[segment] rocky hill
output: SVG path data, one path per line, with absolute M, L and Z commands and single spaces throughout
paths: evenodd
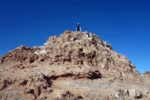
M 10 52 L 0 58 L 0 100 L 81 100 L 79 99 L 88 100 L 129 100 L 138 99 L 149 100 L 150 98 L 149 91 L 150 93 L 149 84 L 149 79 L 145 77 L 138 72 L 133 64 L 124 56 L 115 52 L 111 46 L 111 45 L 106 42 L 102 41 L 99 37 L 94 34 L 87 32 L 76 32 L 66 31 L 59 36 L 60 37 L 54 36 L 50 37 L 44 45 L 39 47 L 29 47 L 21 46 Z

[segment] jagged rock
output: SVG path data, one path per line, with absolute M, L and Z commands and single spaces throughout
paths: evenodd
M 9 52 L 5 55 L 0 58 L 0 75 L 0 97 L 6 97 L 6 95 L 3 96 L 4 90 L 8 95 L 8 91 L 13 94 L 13 90 L 21 91 L 24 99 L 31 100 L 29 99 L 38 100 L 63 100 L 77 100 L 81 99 L 88 100 L 94 99 L 101 100 L 119 100 L 150 99 L 149 88 L 149 84 L 150 82 L 148 77 L 149 73 L 148 72 L 142 75 L 137 71 L 135 66 L 123 55 L 116 53 L 113 49 L 111 45 L 106 42 L 102 41 L 99 37 L 94 34 L 87 32 L 78 32 L 66 31 L 59 36 L 54 36 L 50 37 L 44 45 L 39 47 L 31 47 L 21 46 Z M 19 96 L 16 97 L 20 98 Z

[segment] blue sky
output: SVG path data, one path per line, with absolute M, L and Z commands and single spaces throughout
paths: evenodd
M 115 51 L 124 55 L 128 57 L 131 61 L 141 73 L 148 70 L 150 71 L 150 28 L 150 0 L 0 0 L 0 57 L 5 54 L 10 50 L 12 50 L 21 45 L 30 46 L 28 47 L 44 45 L 49 36 L 56 35 L 60 35 L 63 31 L 68 30 L 75 31 L 77 21 L 80 22 L 83 31 L 88 31 L 97 34 L 102 40 L 107 41 L 112 45 Z

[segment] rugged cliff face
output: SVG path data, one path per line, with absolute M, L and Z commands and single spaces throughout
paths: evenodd
M 115 52 L 111 46 L 106 42 L 102 41 L 99 37 L 94 34 L 87 32 L 76 32 L 66 31 L 58 37 L 56 36 L 50 37 L 44 45 L 40 47 L 29 47 L 21 46 L 12 51 L 9 52 L 0 59 L 0 99 L 11 100 L 9 99 L 18 100 L 35 99 L 40 100 L 67 99 L 71 100 L 86 99 L 84 100 L 93 99 L 103 99 L 105 100 L 110 99 L 114 100 L 119 99 L 142 99 L 148 98 L 148 90 L 147 85 L 142 85 L 142 83 L 149 84 L 143 78 L 143 76 L 138 72 L 133 64 L 124 56 Z M 137 85 L 136 89 L 134 85 Z

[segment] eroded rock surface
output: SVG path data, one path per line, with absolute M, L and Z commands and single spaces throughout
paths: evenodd
M 110 44 L 101 40 L 99 37 L 94 34 L 87 32 L 76 32 L 66 31 L 59 36 L 54 36 L 50 37 L 44 45 L 39 47 L 29 47 L 21 46 L 10 52 L 0 58 L 0 99 L 9 100 L 56 100 L 81 100 L 79 99 L 88 100 L 131 100 L 138 99 L 149 100 L 150 97 L 149 80 L 146 75 L 142 75 L 138 72 L 133 64 L 124 56 L 115 52 L 114 51 Z

